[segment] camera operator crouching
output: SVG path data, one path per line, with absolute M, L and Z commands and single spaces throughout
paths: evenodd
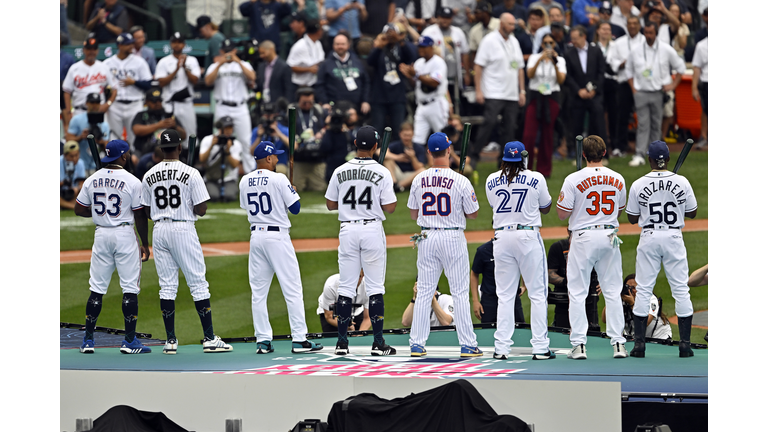
M 105 148 L 106 144 L 110 139 L 110 129 L 108 124 L 104 118 L 104 113 L 100 112 L 101 100 L 101 96 L 97 93 L 89 93 L 86 99 L 86 107 L 87 111 L 73 116 L 69 124 L 69 127 L 65 134 L 66 141 L 77 141 L 80 145 L 80 159 L 84 162 L 86 173 L 89 175 L 96 171 L 96 165 L 94 157 L 101 157 L 98 155 L 91 155 L 91 151 L 86 139 L 88 134 L 93 134 L 94 138 L 100 149 Z
M 238 199 L 239 189 L 238 184 L 242 155 L 244 147 L 234 136 L 234 123 L 231 117 L 223 116 L 215 125 L 219 132 L 218 135 L 210 135 L 203 138 L 200 144 L 200 161 L 205 167 L 205 176 L 206 187 L 212 200 L 231 201 Z
M 329 113 L 325 120 L 327 124 L 326 132 L 322 138 L 320 149 L 325 161 L 325 183 L 329 181 L 335 169 L 346 162 L 350 153 L 355 151 L 353 141 L 359 128 L 357 125 L 358 116 L 356 111 L 348 101 L 343 101 L 335 104 L 331 101 Z
M 297 119 L 296 124 L 298 137 L 295 144 L 294 165 L 294 172 L 293 176 L 294 186 L 297 191 L 325 191 L 327 187 L 325 179 L 325 171 L 326 165 L 321 149 L 321 143 L 325 130 L 325 116 L 319 105 L 315 105 L 314 90 L 310 87 L 301 87 L 297 91 L 298 105 L 296 112 Z
M 277 155 L 278 160 L 276 168 L 276 172 L 288 175 L 288 155 L 287 148 L 289 129 L 285 115 L 287 111 L 288 102 L 285 98 L 281 97 L 274 103 L 266 103 L 262 105 L 262 114 L 257 123 L 257 127 L 253 129 L 251 136 L 250 154 L 252 155 L 259 144 L 263 141 L 267 141 L 272 142 L 275 146 L 275 150 L 283 150 L 284 153 Z
M 79 144 L 75 141 L 71 140 L 66 142 L 63 149 L 63 153 L 60 157 L 60 209 L 74 209 L 77 195 L 82 187 L 83 181 L 87 178 L 84 163 L 80 157 Z

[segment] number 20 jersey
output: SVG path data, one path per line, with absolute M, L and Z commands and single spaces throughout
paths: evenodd
M 660 224 L 680 228 L 684 226 L 684 214 L 697 209 L 697 202 L 690 184 L 686 178 L 669 171 L 661 171 L 659 172 L 651 172 L 635 181 L 631 186 L 626 210 L 628 214 L 639 217 L 638 223 L 641 227 L 651 224 Z
M 471 214 L 479 210 L 479 205 L 473 188 L 469 180 L 461 174 L 448 168 L 430 168 L 417 175 L 413 181 L 408 202 L 409 209 L 419 210 L 417 224 L 422 227 L 433 228 L 466 228 L 466 219 L 465 214 Z
M 548 207 L 552 202 L 544 176 L 538 172 L 527 170 L 520 172 L 513 180 L 511 184 L 507 184 L 507 177 L 501 170 L 489 175 L 486 181 L 486 195 L 493 210 L 493 227 L 498 228 L 515 224 L 540 227 L 542 226 L 540 209 Z
M 394 191 L 392 177 L 388 169 L 369 158 L 355 158 L 333 170 L 325 196 L 328 200 L 338 202 L 339 216 L 339 221 L 348 221 L 372 219 L 382 220 L 386 219 L 382 210 L 381 206 L 393 203 L 397 201 Z
M 163 218 L 167 218 L 178 221 L 194 221 L 198 218 L 193 211 L 194 206 L 210 199 L 204 182 L 200 174 L 196 169 L 177 160 L 175 161 L 163 161 L 151 168 L 145 175 L 142 182 L 142 205 L 151 207 L 151 220 L 156 221 Z
M 569 229 L 573 231 L 596 225 L 612 225 L 618 227 L 618 213 L 625 208 L 627 192 L 623 176 L 613 170 L 603 167 L 587 167 L 566 177 L 558 199 L 557 205 L 559 209 L 572 212 L 569 219 Z

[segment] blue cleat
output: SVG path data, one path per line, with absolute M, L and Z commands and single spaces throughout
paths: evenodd
M 131 343 L 129 343 L 123 339 L 120 352 L 126 354 L 130 354 L 151 353 L 151 348 L 144 346 L 135 336 L 134 339 Z
M 477 347 L 471 347 L 467 345 L 462 345 L 461 348 L 461 352 L 460 356 L 463 357 L 478 357 L 483 356 L 483 352 Z
M 87 340 L 84 339 L 83 343 L 80 348 L 80 352 L 83 353 L 94 353 L 94 341 L 89 339 Z
M 416 344 L 412 344 L 410 348 L 412 357 L 418 357 L 425 356 L 427 353 L 425 347 L 421 345 Z

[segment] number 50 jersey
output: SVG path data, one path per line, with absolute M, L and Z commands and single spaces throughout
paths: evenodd
M 603 167 L 587 167 L 566 177 L 559 196 L 557 204 L 559 209 L 572 212 L 569 219 L 569 229 L 573 231 L 596 225 L 612 225 L 618 227 L 618 214 L 625 208 L 627 192 L 623 176 L 613 170 Z
M 301 199 L 284 174 L 262 169 L 258 169 L 242 177 L 239 184 L 240 196 L 240 207 L 246 210 L 249 223 L 284 228 L 290 228 L 291 226 L 286 209 Z
M 382 210 L 381 206 L 397 202 L 393 187 L 393 180 L 389 170 L 371 158 L 355 158 L 336 168 L 331 177 L 325 196 L 328 200 L 338 202 L 339 214 L 339 221 L 350 221 L 371 219 L 382 220 L 386 219 Z
M 167 218 L 177 221 L 194 221 L 198 218 L 193 211 L 194 206 L 210 199 L 204 182 L 200 174 L 196 169 L 177 160 L 175 161 L 163 161 L 151 168 L 145 175 L 142 182 L 142 194 L 141 205 L 150 207 L 151 213 L 150 218 L 154 221 Z

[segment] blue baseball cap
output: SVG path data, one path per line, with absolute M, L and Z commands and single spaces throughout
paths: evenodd
M 121 33 L 116 39 L 117 46 L 118 45 L 131 45 L 135 43 L 133 36 L 129 33 Z
M 522 152 L 526 150 L 524 144 L 518 141 L 514 141 L 506 143 L 504 150 L 504 154 L 502 160 L 509 162 L 517 162 L 522 161 Z
M 105 152 L 106 152 L 106 156 L 100 160 L 103 163 L 109 163 L 114 161 L 121 157 L 125 153 L 129 151 L 129 146 L 127 142 L 122 140 L 112 140 L 107 144 Z
M 271 155 L 276 155 L 283 154 L 285 150 L 277 150 L 275 145 L 271 142 L 267 141 L 263 141 L 254 149 L 254 156 L 256 160 L 263 159 Z
M 444 150 L 450 146 L 452 142 L 448 138 L 446 134 L 439 132 L 434 133 L 429 137 L 427 145 L 430 152 L 435 152 Z
M 665 159 L 669 158 L 669 150 L 667 144 L 663 141 L 658 140 L 650 143 L 647 154 L 650 158 L 654 160 Z
M 418 46 L 421 47 L 428 47 L 433 46 L 434 42 L 432 38 L 428 36 L 421 36 L 418 41 Z

